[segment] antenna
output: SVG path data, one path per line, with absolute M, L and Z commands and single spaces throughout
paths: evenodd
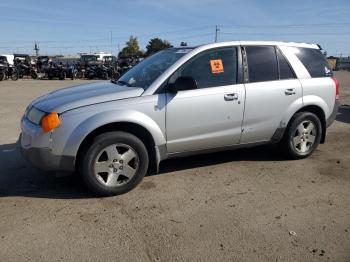
M 217 24 L 215 27 L 215 43 L 217 42 L 218 36 L 218 32 L 221 30 L 217 27 L 219 26 Z

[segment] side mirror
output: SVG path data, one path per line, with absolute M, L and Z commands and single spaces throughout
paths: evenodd
M 197 84 L 194 78 L 190 76 L 182 76 L 178 78 L 177 79 L 173 85 L 171 86 L 170 91 L 173 92 L 183 91 L 197 89 Z

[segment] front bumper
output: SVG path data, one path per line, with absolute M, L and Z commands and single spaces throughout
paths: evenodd
M 73 156 L 57 155 L 52 153 L 52 139 L 50 138 L 51 134 L 49 133 L 43 133 L 41 127 L 32 123 L 26 118 L 22 118 L 21 124 L 21 128 L 22 132 L 19 138 L 19 145 L 21 153 L 24 158 L 40 169 L 47 171 L 56 171 L 71 172 L 75 170 L 75 157 Z
M 22 156 L 38 168 L 45 171 L 57 171 L 70 172 L 74 171 L 75 162 L 75 158 L 71 156 L 56 156 L 51 153 L 50 149 L 46 148 L 25 148 L 20 145 L 20 149 Z

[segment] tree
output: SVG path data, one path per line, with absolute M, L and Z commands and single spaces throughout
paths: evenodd
M 159 51 L 163 49 L 164 49 L 168 48 L 173 47 L 171 43 L 165 40 L 163 40 L 159 38 L 154 38 L 152 39 L 151 39 L 146 47 L 146 51 L 145 55 L 147 56 Z
M 126 43 L 126 45 L 121 51 L 118 55 L 120 57 L 128 57 L 135 56 L 139 56 L 143 53 L 140 51 L 139 44 L 137 38 L 137 37 L 130 36 L 129 40 Z
M 187 42 L 183 42 L 183 40 L 180 44 L 181 47 L 183 47 L 187 46 Z

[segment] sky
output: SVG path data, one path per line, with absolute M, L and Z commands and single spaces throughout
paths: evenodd
M 38 0 L 0 0 L 0 53 L 33 53 L 34 42 L 37 41 L 40 49 L 40 54 L 75 54 L 81 52 L 112 52 L 116 54 L 122 48 L 130 35 L 138 37 L 141 49 L 145 49 L 148 42 L 152 37 L 158 37 L 170 41 L 174 46 L 178 46 L 182 41 L 186 42 L 191 46 L 214 42 L 215 36 L 215 26 L 218 25 L 218 41 L 243 40 L 271 40 L 314 43 L 319 43 L 328 55 L 335 55 L 350 56 L 350 0 L 317 1 L 313 0 L 276 1 L 272 0 L 202 0 L 198 1 L 190 0 L 164 0 L 160 1 L 136 0 L 83 0 L 62 0 L 58 1 Z

